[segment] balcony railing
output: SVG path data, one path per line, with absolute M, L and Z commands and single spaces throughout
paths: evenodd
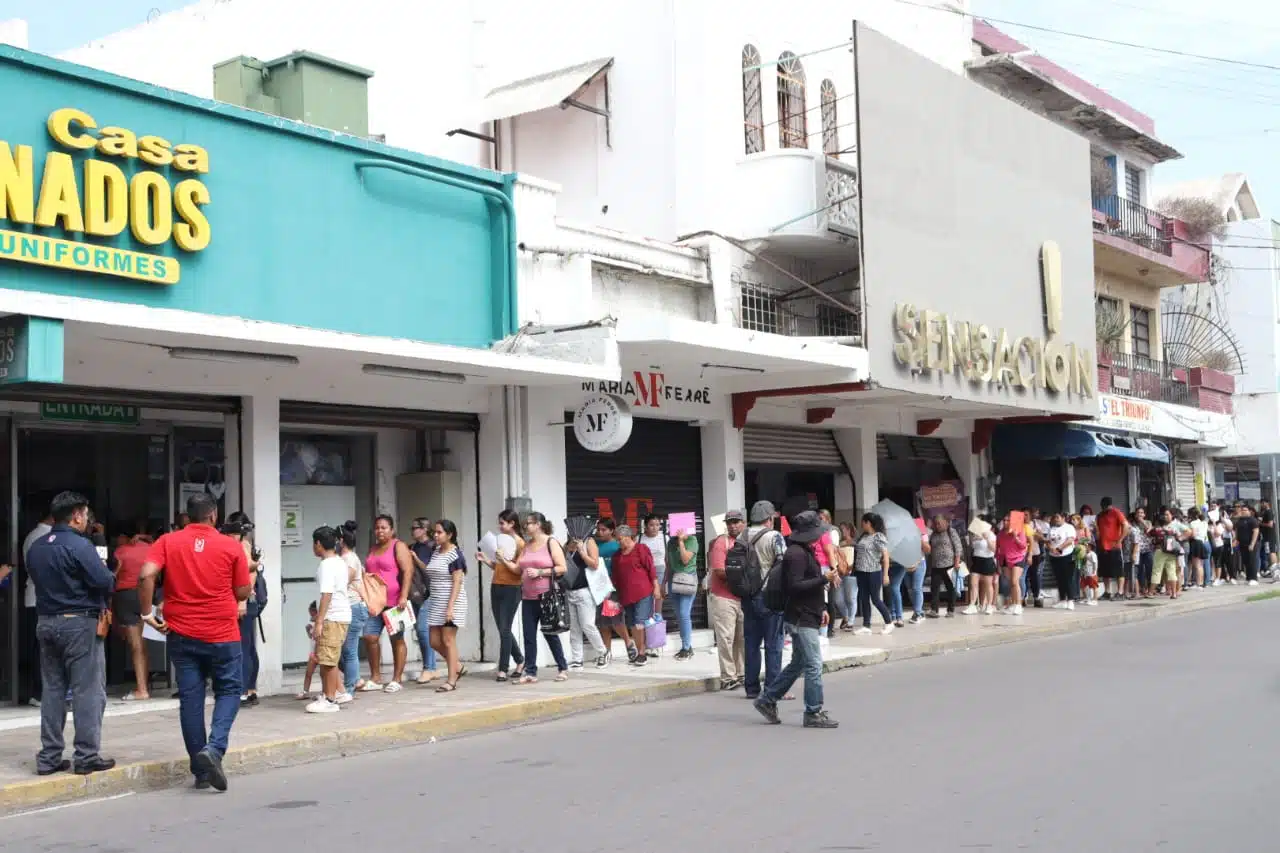
M 1193 406 L 1188 368 L 1142 356 L 1125 353 L 1114 353 L 1099 348 L 1099 390 L 1107 393 L 1153 401 Z
M 743 282 L 740 286 L 739 307 L 739 324 L 741 328 L 795 337 L 829 337 L 860 339 L 862 333 L 860 312 L 856 303 L 857 292 L 831 293 L 840 305 L 817 297 L 799 288 L 785 293 L 761 285 Z
M 1095 195 L 1093 199 L 1094 227 L 1097 231 L 1121 238 L 1157 253 L 1168 256 L 1173 256 L 1173 230 L 1171 220 L 1162 214 L 1130 200 L 1113 195 Z
M 827 228 L 854 237 L 858 236 L 859 219 L 858 182 L 856 167 L 831 157 L 826 157 L 825 194 L 828 207 L 826 211 Z

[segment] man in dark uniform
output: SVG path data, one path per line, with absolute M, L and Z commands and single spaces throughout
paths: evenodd
M 41 750 L 37 757 L 37 771 L 41 776 L 67 770 L 84 775 L 113 768 L 116 762 L 99 754 L 102 721 L 106 703 L 104 645 L 97 633 L 99 617 L 107 608 L 115 580 L 86 534 L 90 523 L 88 500 L 81 494 L 62 491 L 51 503 L 52 529 L 31 544 L 26 563 L 36 589 L 37 633 L 43 689 L 41 704 Z M 71 694 L 75 725 L 74 762 L 63 758 L 68 690 Z

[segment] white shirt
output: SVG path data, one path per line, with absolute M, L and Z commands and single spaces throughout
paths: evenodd
M 1069 553 L 1076 543 L 1076 529 L 1069 524 L 1065 523 L 1055 526 L 1051 526 L 1046 537 L 1051 555 L 1063 556 Z
M 352 616 L 350 603 L 347 592 L 349 571 L 347 562 L 339 556 L 324 558 L 320 563 L 316 573 L 321 595 L 328 593 L 332 596 L 324 620 L 339 623 L 350 623 Z
M 989 532 L 982 535 L 971 534 L 971 546 L 974 557 L 989 558 L 994 558 L 994 535 Z
M 22 551 L 24 566 L 30 549 L 34 542 L 52 530 L 52 526 L 41 521 L 27 536 L 23 542 Z M 36 608 L 36 590 L 29 574 L 24 591 L 24 607 Z
M 1086 554 L 1083 575 L 1086 577 L 1095 577 L 1098 573 L 1098 557 L 1096 552 L 1091 551 Z
M 666 548 L 666 540 L 663 534 L 659 533 L 658 535 L 652 537 L 645 535 L 640 536 L 640 543 L 648 548 L 652 555 L 655 568 L 665 568 Z

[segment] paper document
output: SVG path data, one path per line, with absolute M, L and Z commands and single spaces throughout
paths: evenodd
M 715 536 L 721 536 L 726 534 L 727 530 L 724 513 L 710 517 L 710 522 Z
M 979 518 L 975 518 L 970 524 L 968 529 L 971 534 L 978 536 L 982 536 L 991 531 L 991 525 Z
M 142 639 L 162 643 L 166 642 L 166 635 L 156 630 L 148 623 L 143 622 Z
M 693 535 L 696 531 L 696 514 L 693 512 L 672 513 L 668 519 L 668 535 L 674 537 L 678 536 L 682 533 Z
M 600 606 L 615 589 L 608 571 L 602 567 L 598 569 L 585 569 L 588 583 L 588 589 L 596 606 Z
M 492 531 L 487 531 L 480 540 L 478 544 L 478 549 L 485 558 L 491 562 L 495 559 L 498 549 L 498 539 Z
M 498 555 L 509 561 L 514 561 L 517 549 L 517 544 L 516 540 L 512 535 L 505 534 L 499 534 L 496 538 L 496 546 Z

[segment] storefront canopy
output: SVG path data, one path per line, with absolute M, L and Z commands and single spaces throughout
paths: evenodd
M 502 85 L 490 91 L 483 100 L 477 118 L 482 121 L 495 121 L 559 106 L 581 106 L 572 100 L 584 89 L 609 70 L 613 62 L 613 57 L 604 57 Z
M 998 427 L 993 440 L 1001 446 L 1001 453 L 1013 458 L 1047 460 L 1063 458 L 1070 459 L 1103 458 L 1112 457 L 1168 464 L 1170 457 L 1168 446 L 1152 439 L 1079 428 L 1063 424 L 1014 424 Z

